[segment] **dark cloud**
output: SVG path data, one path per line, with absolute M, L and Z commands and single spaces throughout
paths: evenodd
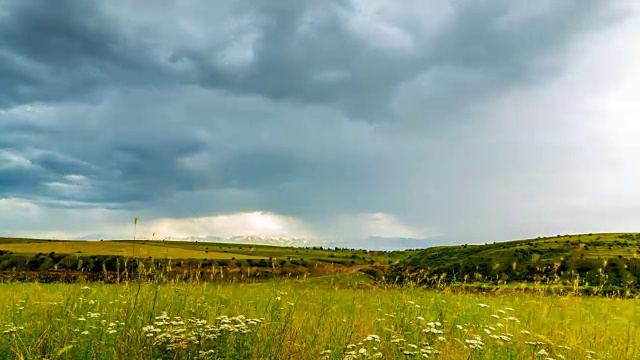
M 229 187 L 244 189 L 286 183 L 288 180 L 298 178 L 301 174 L 297 172 L 296 166 L 298 162 L 294 154 L 287 152 L 258 148 L 260 149 L 243 149 L 239 150 L 223 160 L 220 170 L 223 179 L 223 183 Z
M 578 38 L 612 23 L 604 4 L 595 0 L 554 3 L 545 11 L 522 18 L 513 17 L 513 2 L 500 1 L 448 3 L 437 12 L 435 4 L 416 2 L 411 9 L 389 3 L 389 12 L 366 9 L 376 4 L 338 1 L 200 2 L 165 2 L 162 8 L 148 2 L 24 1 L 0 0 L 0 148 L 32 165 L 0 167 L 0 197 L 27 198 L 49 207 L 72 208 L 89 206 L 145 211 L 156 216 L 187 216 L 238 211 L 262 210 L 295 216 L 315 224 L 328 224 L 332 215 L 381 212 L 397 214 L 415 224 L 431 221 L 451 227 L 456 214 L 469 218 L 492 209 L 490 197 L 500 194 L 499 186 L 517 187 L 513 176 L 502 171 L 503 163 L 535 179 L 535 171 L 545 171 L 548 166 L 529 152 L 520 155 L 509 146 L 477 144 L 473 135 L 459 136 L 452 128 L 489 121 L 487 116 L 476 116 L 474 110 L 510 91 L 556 78 L 566 65 L 561 61 L 548 61 Z M 517 155 L 538 167 L 520 165 Z
M 210 65 L 211 52 L 204 52 L 193 49 L 183 55 L 197 65 L 201 85 L 244 93 L 259 94 L 273 99 L 325 104 L 340 107 L 353 117 L 371 120 L 390 119 L 388 101 L 395 87 L 422 74 L 429 76 L 427 86 L 430 91 L 422 95 L 423 104 L 432 115 L 439 117 L 466 102 L 481 101 L 506 87 L 551 77 L 559 68 L 532 69 L 532 64 L 565 44 L 582 31 L 603 25 L 595 21 L 603 3 L 596 1 L 572 1 L 544 15 L 500 27 L 498 21 L 508 14 L 510 7 L 507 2 L 493 1 L 480 4 L 471 2 L 459 3 L 453 10 L 453 18 L 428 40 L 421 38 L 421 33 L 412 33 L 412 24 L 396 23 L 396 30 L 407 34 L 411 41 L 411 49 L 406 52 L 393 47 L 382 49 L 374 45 L 384 40 L 376 38 L 374 31 L 365 38 L 356 36 L 348 26 L 349 17 L 359 16 L 359 10 L 342 2 L 328 2 L 322 11 L 317 11 L 307 33 L 299 31 L 312 6 L 303 1 L 294 6 L 277 3 L 252 7 L 253 12 L 259 14 L 257 27 L 261 33 L 253 48 L 252 61 L 239 76 L 219 64 Z M 419 11 L 426 17 L 431 9 L 426 3 Z
M 104 87 L 116 84 L 152 84 L 166 83 L 167 69 L 162 69 L 148 56 L 149 46 L 144 39 L 127 40 L 113 26 L 113 21 L 104 14 L 96 3 L 71 0 L 44 2 L 35 0 L 17 1 L 4 0 L 0 24 L 0 59 L 4 60 L 0 66 L 4 89 L 0 94 L 0 106 L 9 107 L 14 105 L 36 101 L 54 102 L 59 101 L 100 101 Z
M 7 197 L 37 191 L 38 187 L 41 186 L 41 182 L 46 180 L 46 178 L 43 174 L 24 168 L 16 168 L 10 169 L 4 168 L 0 168 L 0 197 Z
M 465 97 L 465 101 L 479 100 L 507 86 L 544 77 L 546 72 L 533 71 L 530 65 L 583 31 L 600 25 L 596 21 L 602 1 L 574 1 L 555 7 L 547 14 L 501 26 L 498 21 L 510 12 L 508 2 L 495 1 L 479 4 L 462 2 L 454 6 L 450 20 L 428 37 L 417 31 L 415 23 L 421 14 L 428 20 L 431 7 L 427 3 L 411 15 L 413 22 L 384 24 L 395 37 L 407 37 L 405 48 L 397 44 L 379 45 L 399 38 L 384 39 L 385 33 L 376 33 L 376 19 L 368 19 L 352 4 L 335 1 L 326 2 L 321 6 L 308 1 L 259 3 L 243 2 L 233 6 L 220 5 L 222 12 L 232 19 L 236 17 L 244 20 L 232 27 L 233 22 L 210 23 L 196 35 L 206 38 L 204 43 L 194 41 L 176 21 L 189 22 L 190 18 L 165 18 L 140 3 L 139 8 L 106 10 L 90 2 L 66 0 L 52 3 L 35 1 L 7 2 L 4 20 L 0 23 L 1 45 L 8 60 L 0 68 L 8 83 L 2 94 L 4 106 L 34 100 L 51 101 L 89 96 L 98 101 L 101 96 L 94 92 L 113 84 L 142 84 L 156 86 L 169 83 L 190 83 L 242 94 L 256 94 L 277 100 L 323 104 L 338 106 L 352 116 L 369 120 L 387 119 L 391 116 L 387 103 L 396 86 L 421 74 L 436 72 L 428 81 L 433 90 L 424 99 L 436 115 L 453 107 L 449 103 L 452 94 Z M 127 11 L 137 11 L 146 22 L 124 22 L 125 30 L 120 29 L 119 15 L 127 20 Z M 170 31 L 155 31 L 168 38 L 157 37 L 151 26 L 163 26 Z M 204 10 L 211 10 L 210 4 L 191 4 Z M 359 36 L 356 31 L 371 32 L 369 36 Z M 359 16 L 370 22 L 356 22 Z
M 46 151 L 35 155 L 30 159 L 32 162 L 44 170 L 53 174 L 61 175 L 74 174 L 82 174 L 86 176 L 96 175 L 96 167 L 73 158 L 67 158 L 58 153 L 46 152 Z

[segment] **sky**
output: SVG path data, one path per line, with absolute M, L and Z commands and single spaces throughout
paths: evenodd
M 133 216 L 138 216 L 137 237 L 257 235 L 320 238 L 433 238 L 445 244 L 497 241 L 559 234 L 640 230 L 640 4 L 629 0 L 494 0 L 478 1 L 404 0 L 250 1 L 148 0 L 88 1 L 0 0 L 0 235 L 67 238 L 96 234 L 107 237 L 133 237 Z

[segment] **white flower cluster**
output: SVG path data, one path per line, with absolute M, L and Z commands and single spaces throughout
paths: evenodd
M 200 350 L 199 355 L 202 357 L 214 357 L 216 354 L 215 346 L 216 340 L 228 336 L 242 336 L 251 333 L 252 329 L 262 324 L 264 319 L 253 319 L 240 315 L 234 317 L 222 316 L 217 317 L 213 324 L 209 324 L 206 320 L 194 318 L 184 319 L 180 317 L 170 317 L 165 311 L 161 315 L 155 318 L 155 322 L 142 328 L 142 330 L 147 337 L 152 339 L 154 347 L 165 349 L 169 351 L 185 350 L 193 347 L 204 348 L 212 348 L 207 350 Z

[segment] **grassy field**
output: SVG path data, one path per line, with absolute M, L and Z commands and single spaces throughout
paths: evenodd
M 132 242 L 120 242 L 108 241 L 104 242 L 74 241 L 31 242 L 26 241 L 18 242 L 4 243 L 0 245 L 2 249 L 11 251 L 17 254 L 35 254 L 39 252 L 52 252 L 63 254 L 102 255 L 116 255 L 129 257 L 154 258 L 172 258 L 187 259 L 191 258 L 212 259 L 228 259 L 232 257 L 240 259 L 260 259 L 265 257 L 239 253 L 231 255 L 222 251 L 210 251 L 175 246 L 163 246 L 157 242 L 152 243 Z
M 371 252 L 362 250 L 280 247 L 256 245 L 158 241 L 61 241 L 0 238 L 0 272 L 10 281 L 0 285 L 0 359 L 396 359 L 421 358 L 454 359 L 640 359 L 640 340 L 637 286 L 638 274 L 637 249 L 640 239 L 637 234 L 598 234 L 525 240 L 494 244 L 450 246 L 400 252 Z M 604 289 L 601 279 L 608 285 L 618 281 L 628 297 L 581 296 L 584 292 L 571 290 L 572 283 Z M 48 274 L 44 279 L 74 278 L 75 284 L 40 283 L 40 277 L 15 276 L 19 274 Z M 93 276 L 95 282 L 85 283 L 82 274 L 100 274 L 118 268 L 117 279 Z M 123 277 L 121 271 L 134 261 L 144 271 Z M 434 274 L 436 287 L 416 287 Z M 465 271 L 476 274 L 470 281 L 461 281 Z M 400 283 L 390 278 L 399 274 L 406 277 Z M 513 280 L 501 282 L 492 279 L 501 276 Z M 562 297 L 553 293 L 564 289 Z M 453 275 L 453 281 L 440 281 Z M 163 265 L 153 271 L 152 264 Z
M 355 259 L 359 261 L 366 259 L 377 261 L 395 260 L 406 257 L 410 252 L 372 252 L 356 249 L 334 249 L 287 247 L 247 244 L 219 243 L 185 241 L 117 240 L 93 241 L 77 241 L 7 238 L 0 237 L 0 250 L 11 251 L 18 254 L 32 255 L 38 253 L 47 253 L 52 251 L 63 254 L 102 255 L 114 255 L 145 258 L 150 256 L 154 258 L 195 259 L 268 258 L 293 258 L 305 260 Z
M 220 280 L 222 274 L 227 278 L 232 277 L 237 281 L 277 277 L 322 276 L 340 273 L 349 273 L 364 267 L 374 267 L 391 263 L 407 256 L 408 252 L 389 253 L 351 249 L 327 249 L 319 247 L 304 248 L 296 247 L 282 247 L 261 245 L 179 241 L 116 240 L 94 241 L 76 241 L 0 238 L 0 282 L 15 281 L 69 281 L 80 278 L 95 281 L 117 282 L 120 277 L 133 278 L 138 270 L 143 269 L 146 275 L 161 273 L 165 279 L 191 275 L 195 272 L 204 278 Z
M 0 286 L 0 358 L 5 359 L 399 359 L 411 358 L 470 359 L 639 359 L 640 352 L 638 299 L 621 299 L 586 297 L 559 297 L 537 294 L 480 295 L 439 292 L 410 288 L 356 287 L 368 283 L 361 275 L 303 281 L 277 280 L 256 284 L 200 284 L 177 283 L 162 285 L 132 283 L 116 285 L 82 284 L 7 284 Z
M 640 288 L 640 234 L 630 233 L 590 234 L 561 236 L 474 245 L 440 246 L 415 251 L 407 255 L 402 264 L 394 270 L 397 278 L 402 279 L 409 271 L 414 279 L 421 278 L 426 284 L 435 280 L 448 282 L 481 282 L 499 284 L 526 282 L 551 283 L 572 287 L 582 287 L 599 286 L 608 291 L 625 292 L 637 292 Z
M 412 261 L 416 264 L 424 263 L 424 265 L 437 266 L 459 261 L 478 259 L 490 259 L 495 263 L 510 264 L 515 261 L 521 260 L 529 255 L 537 255 L 530 258 L 540 262 L 557 260 L 563 258 L 577 257 L 588 260 L 599 260 L 607 258 L 623 258 L 627 259 L 640 258 L 640 234 L 614 233 L 606 233 L 604 234 L 583 234 L 520 240 L 493 243 L 470 245 L 441 246 L 424 249 L 411 253 Z

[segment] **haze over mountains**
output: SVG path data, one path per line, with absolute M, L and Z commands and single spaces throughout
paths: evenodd
M 162 238 L 139 237 L 138 239 L 155 240 L 190 241 L 221 243 L 264 245 L 301 247 L 308 247 L 319 246 L 332 248 L 336 247 L 341 248 L 349 248 L 384 251 L 404 250 L 408 249 L 425 248 L 442 244 L 443 242 L 441 237 L 434 237 L 421 239 L 394 237 L 378 237 L 372 236 L 364 238 L 323 239 L 279 236 L 257 236 L 253 235 L 224 237 L 211 235 L 211 236 L 168 237 Z M 75 238 L 73 240 L 88 240 L 113 239 L 113 237 L 102 234 L 87 234 L 87 235 Z

